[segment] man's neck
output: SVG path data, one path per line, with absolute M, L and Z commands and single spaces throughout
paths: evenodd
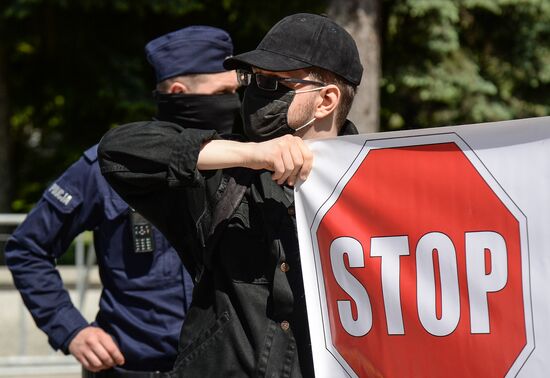
M 305 140 L 310 139 L 323 139 L 336 137 L 338 134 L 338 128 L 334 121 L 334 117 L 329 117 L 321 119 L 316 119 L 311 127 L 306 130 L 303 135 L 299 135 Z

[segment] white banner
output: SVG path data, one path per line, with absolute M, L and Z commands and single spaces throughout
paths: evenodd
M 310 178 L 296 188 L 296 207 L 301 256 L 316 377 L 547 377 L 550 364 L 550 117 L 409 131 L 351 136 L 308 142 L 316 158 Z

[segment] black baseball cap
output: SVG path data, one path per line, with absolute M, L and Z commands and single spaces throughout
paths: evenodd
M 224 67 L 229 70 L 234 69 L 255 67 L 270 71 L 291 71 L 314 66 L 330 71 L 356 86 L 360 83 L 363 71 L 356 44 L 351 35 L 344 29 L 329 18 L 314 14 L 300 13 L 285 17 L 271 28 L 255 50 L 231 57 L 224 61 Z

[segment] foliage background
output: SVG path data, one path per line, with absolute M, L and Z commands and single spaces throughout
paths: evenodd
M 502 120 L 549 115 L 550 104 L 550 0 L 392 0 L 383 2 L 386 11 L 383 29 L 383 72 L 381 97 L 384 129 L 415 128 Z
M 192 24 L 208 24 L 227 29 L 233 37 L 237 53 L 253 49 L 268 29 L 280 18 L 299 11 L 322 13 L 328 6 L 351 0 L 272 0 L 268 2 L 249 0 L 178 0 L 166 1 L 144 0 L 4 0 L 0 6 L 0 61 L 6 93 L 7 120 L 0 124 L 6 131 L 9 173 L 1 179 L 9 183 L 9 208 L 1 211 L 25 212 L 29 210 L 48 184 L 81 155 L 83 150 L 98 142 L 107 129 L 121 123 L 150 118 L 155 111 L 150 95 L 154 85 L 153 71 L 144 58 L 143 48 L 146 42 L 164 33 Z M 550 108 L 550 0 L 352 0 L 356 2 L 377 1 L 381 2 L 380 31 L 382 49 L 381 86 L 381 130 L 427 127 L 549 115 Z

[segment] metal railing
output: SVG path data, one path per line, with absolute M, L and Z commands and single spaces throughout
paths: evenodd
M 72 356 L 65 356 L 52 350 L 50 355 L 28 355 L 28 336 L 29 332 L 27 322 L 29 315 L 21 299 L 19 305 L 19 318 L 18 323 L 19 345 L 15 354 L 8 356 L 0 356 L 0 376 L 24 376 L 49 374 L 53 376 L 70 373 L 77 373 L 81 370 L 80 366 Z M 75 264 L 76 276 L 75 280 L 76 298 L 76 307 L 83 312 L 90 281 L 90 272 L 95 263 L 95 253 L 92 241 L 86 244 L 86 234 L 81 234 L 75 240 Z M 26 214 L 0 214 L 0 226 L 16 227 L 24 221 Z M 0 242 L 6 242 L 10 234 L 0 233 Z

